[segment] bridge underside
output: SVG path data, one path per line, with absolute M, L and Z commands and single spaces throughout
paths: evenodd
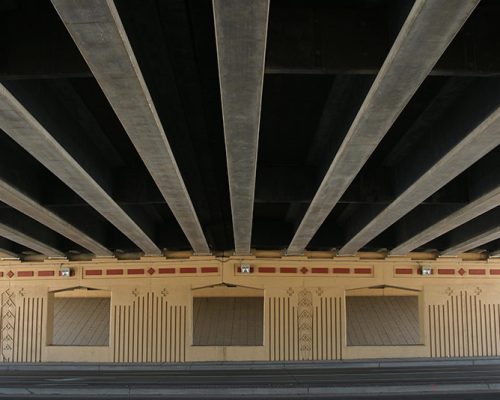
M 390 357 L 463 357 L 500 355 L 500 57 L 500 2 L 496 0 L 358 0 L 0 0 L 0 362 L 80 361 L 107 362 L 171 362 L 235 360 L 332 360 Z
M 428 0 L 394 2 L 383 0 L 339 1 L 275 0 L 228 2 L 221 0 L 131 1 L 0 0 L 0 131 L 0 247 L 6 254 L 26 260 L 41 257 L 87 258 L 128 254 L 158 255 L 163 252 L 190 250 L 199 255 L 227 251 L 247 255 L 254 249 L 281 249 L 288 255 L 327 250 L 350 256 L 361 250 L 403 255 L 416 250 L 455 255 L 468 251 L 496 253 L 499 249 L 499 87 L 500 62 L 498 51 L 500 6 L 496 0 L 467 0 L 447 5 Z

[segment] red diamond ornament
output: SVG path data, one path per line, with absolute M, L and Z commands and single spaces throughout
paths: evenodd
M 467 272 L 462 268 L 458 270 L 458 273 L 462 276 Z
M 15 274 L 11 271 L 10 270 L 7 274 L 9 278 L 12 278 L 14 275 Z
M 155 269 L 151 268 L 150 268 L 146 271 L 151 275 L 155 273 Z
M 306 274 L 308 271 L 309 270 L 305 267 L 302 267 L 300 270 L 300 271 L 302 274 Z

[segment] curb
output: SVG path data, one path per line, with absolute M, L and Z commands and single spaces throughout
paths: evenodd
M 257 370 L 318 369 L 373 369 L 415 367 L 433 367 L 474 366 L 500 365 L 500 358 L 458 358 L 456 359 L 408 359 L 376 360 L 364 360 L 321 362 L 208 362 L 196 362 L 177 364 L 166 363 L 162 364 L 130 363 L 123 364 L 101 363 L 96 364 L 91 363 L 0 363 L 0 371 L 128 371 L 175 371 L 232 370 Z

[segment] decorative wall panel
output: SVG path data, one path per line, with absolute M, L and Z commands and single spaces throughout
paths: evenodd
M 144 295 L 138 295 L 130 305 L 115 305 L 112 318 L 114 336 L 113 341 L 114 356 L 112 361 L 119 362 L 180 362 L 185 361 L 186 333 L 186 317 L 187 309 L 186 305 L 178 305 L 170 303 L 164 295 L 149 292 Z
M 298 323 L 297 308 L 292 302 L 290 297 L 270 297 L 267 299 L 268 313 L 268 335 L 269 359 L 274 361 L 277 360 L 299 360 L 299 338 Z
M 25 297 L 20 293 L 17 302 L 17 310 L 15 330 L 15 339 L 14 361 L 23 362 L 40 362 L 42 359 L 42 348 L 44 344 L 44 334 L 43 330 L 45 318 L 44 314 L 45 298 L 41 297 Z
M 445 303 L 428 305 L 428 320 L 430 344 L 430 357 L 462 357 L 495 356 L 500 355 L 500 305 L 483 302 L 480 297 L 481 289 L 475 289 L 475 291 L 461 290 L 455 294 L 450 289 L 448 298 Z
M 302 288 L 293 296 L 294 290 L 288 289 L 289 296 L 268 297 L 268 326 L 269 360 L 333 360 L 342 358 L 342 305 L 340 297 L 323 296 L 322 289 L 311 290 Z
M 9 362 L 13 360 L 14 350 L 15 324 L 16 318 L 15 299 L 15 295 L 14 291 L 10 289 L 7 289 L 0 293 L 0 304 L 1 308 L 0 319 L 0 343 L 1 349 L 0 360 Z

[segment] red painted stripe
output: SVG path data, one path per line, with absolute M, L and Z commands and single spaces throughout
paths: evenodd
M 355 268 L 354 271 L 355 274 L 371 274 L 372 272 L 371 268 Z
M 263 273 L 274 273 L 276 272 L 276 268 L 274 267 L 259 267 L 258 270 L 258 272 Z
M 86 270 L 85 273 L 85 275 L 102 275 L 102 270 Z
M 176 269 L 174 268 L 159 268 L 159 273 L 162 274 L 174 274 L 176 271 Z
M 127 272 L 128 275 L 143 275 L 145 272 L 145 270 L 143 269 L 128 269 Z
M 0 277 L 3 277 L 4 275 L 4 273 L 2 272 L 0 272 Z
M 441 275 L 454 275 L 455 273 L 455 269 L 438 269 L 438 274 Z
M 53 271 L 38 271 L 38 276 L 54 276 L 55 274 L 55 272 Z
M 350 268 L 333 268 L 333 273 L 348 274 L 350 273 Z
M 280 273 L 297 273 L 297 268 L 289 267 L 284 267 L 280 268 Z
M 500 275 L 500 269 L 491 269 L 490 271 L 490 275 Z M 2 276 L 1 274 L 0 276 Z
M 313 273 L 329 273 L 329 269 L 328 268 L 320 267 L 315 267 L 317 268 L 312 268 L 311 271 Z
M 395 273 L 398 274 L 413 274 L 413 269 L 411 268 L 396 268 Z
M 485 275 L 486 272 L 485 269 L 469 269 L 469 275 Z
M 219 271 L 218 267 L 202 267 L 201 270 L 202 273 L 218 273 Z
M 193 267 L 183 267 L 185 268 L 180 268 L 180 273 L 195 273 L 197 272 L 197 268 Z
M 18 271 L 17 274 L 18 277 L 30 277 L 34 276 L 34 272 L 32 271 Z
M 123 275 L 123 269 L 109 269 L 107 270 L 106 271 L 106 275 Z

